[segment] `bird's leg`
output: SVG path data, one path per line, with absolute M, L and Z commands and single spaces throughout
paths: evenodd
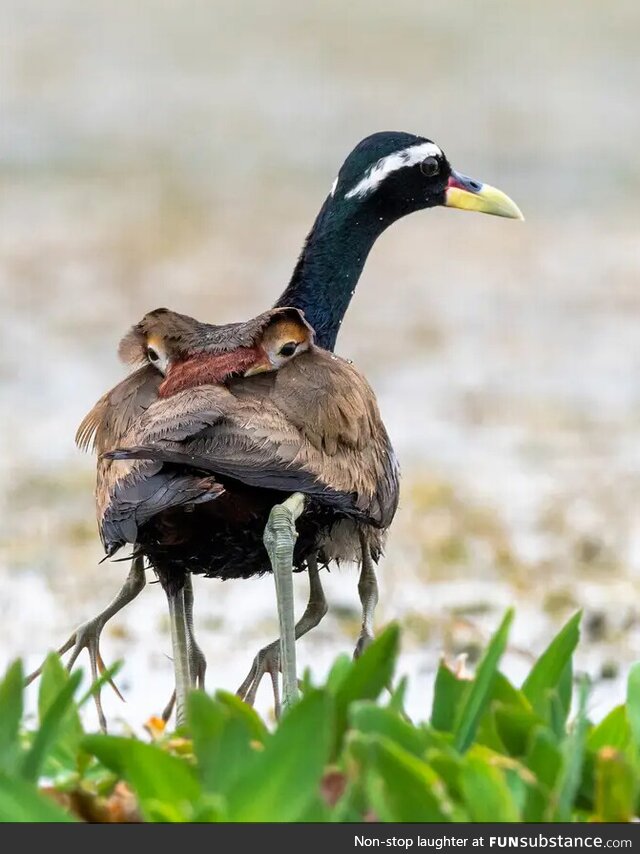
M 185 580 L 184 590 L 185 612 L 187 631 L 188 652 L 190 664 L 190 672 L 193 686 L 203 691 L 205 686 L 206 660 L 204 654 L 195 639 L 193 620 L 193 604 L 194 600 L 192 580 L 190 573 Z M 166 723 L 170 717 L 176 701 L 176 693 L 175 689 L 162 714 L 162 718 Z
M 265 674 L 269 673 L 271 677 L 273 686 L 276 715 L 280 715 L 280 703 L 278 679 L 280 668 L 280 641 L 278 639 L 260 650 L 255 657 L 248 675 L 236 693 L 250 705 L 254 704 L 258 688 Z M 295 627 L 295 639 L 297 640 L 319 624 L 327 612 L 328 607 L 320 579 L 316 556 L 307 559 L 309 579 L 309 599 L 304 613 Z
M 368 544 L 363 534 L 360 532 L 360 539 L 362 555 L 362 564 L 358 587 L 359 596 L 362 607 L 362 627 L 354 653 L 354 658 L 358 658 L 373 639 L 373 622 L 374 614 L 378 601 L 378 587 L 375 569 Z
M 187 623 L 184 585 L 178 590 L 166 591 L 169 609 L 172 646 L 175 678 L 176 704 L 176 726 L 180 728 L 186 721 L 186 701 L 188 693 L 192 686 Z
M 295 541 L 297 536 L 296 523 L 304 508 L 304 495 L 295 492 L 281 504 L 272 508 L 264 533 L 264 542 L 273 568 L 276 590 L 280 631 L 280 652 L 283 677 L 283 704 L 286 709 L 297 699 L 298 693 L 295 652 L 295 622 L 293 592 L 293 558 Z
M 106 668 L 99 649 L 99 640 L 105 625 L 112 617 L 137 597 L 146 584 L 143 556 L 138 555 L 133 558 L 130 571 L 121 589 L 109 605 L 95 617 L 80 625 L 57 651 L 60 656 L 72 649 L 71 655 L 67 663 L 67 671 L 71 670 L 83 649 L 87 649 L 89 654 L 92 682 L 96 681 L 99 674 L 104 672 Z M 106 732 L 106 721 L 101 702 L 101 691 L 96 691 L 94 698 L 101 729 Z M 26 678 L 25 684 L 29 686 L 42 672 L 43 664 Z M 123 699 L 114 682 L 109 678 L 109 683 L 118 696 Z

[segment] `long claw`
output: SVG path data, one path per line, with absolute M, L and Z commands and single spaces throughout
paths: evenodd
M 170 699 L 162 713 L 161 717 L 165 724 L 168 722 L 175 706 L 176 698 L 176 693 L 175 688 Z
M 126 702 L 124 697 L 111 677 L 110 676 L 107 680 L 108 683 L 119 698 L 122 702 Z M 98 668 L 101 675 L 105 673 L 108 668 L 106 666 L 98 649 L 97 658 Z
M 89 655 L 91 674 L 94 684 L 99 676 L 107 670 L 99 649 L 100 636 L 108 620 L 116 614 L 137 596 L 145 586 L 145 576 L 143 558 L 137 553 L 133 558 L 131 568 L 123 586 L 111 603 L 96 617 L 80 625 L 56 652 L 61 656 L 72 650 L 67 663 L 67 670 L 71 671 L 81 652 L 86 649 Z M 94 700 L 101 729 L 106 732 L 106 719 L 102 708 L 100 687 L 94 694 Z M 29 685 L 42 674 L 44 663 L 26 678 L 25 685 Z M 108 682 L 118 697 L 124 702 L 124 698 L 113 680 L 109 677 Z

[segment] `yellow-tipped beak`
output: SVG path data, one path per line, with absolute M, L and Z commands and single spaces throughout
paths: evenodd
M 506 194 L 490 185 L 481 183 L 452 171 L 445 194 L 445 206 L 455 208 L 485 213 L 513 219 L 524 220 L 524 216 L 516 204 Z
M 261 373 L 271 371 L 273 368 L 272 364 L 267 360 L 256 363 L 245 371 L 243 375 L 245 377 L 247 377 Z

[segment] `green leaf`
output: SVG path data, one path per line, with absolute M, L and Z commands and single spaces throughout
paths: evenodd
M 628 678 L 627 689 L 627 707 L 628 721 L 636 748 L 640 752 L 640 663 L 636 663 L 631 667 Z
M 18 733 L 23 711 L 23 686 L 24 680 L 22 664 L 19 660 L 12 663 L 8 669 L 4 679 L 0 685 L 0 771 L 11 773 L 15 771 L 20 753 L 20 747 L 18 739 Z
M 358 736 L 362 741 L 361 755 L 368 755 L 369 772 L 365 779 L 374 811 L 382 821 L 405 822 L 450 822 L 453 817 L 453 807 L 448 799 L 446 789 L 442 781 L 430 766 L 391 741 L 381 736 Z
M 83 738 L 82 747 L 95 756 L 106 766 L 122 777 L 137 793 L 143 815 L 149 820 L 161 810 L 167 815 L 179 816 L 181 820 L 191 820 L 193 806 L 199 802 L 201 790 L 193 769 L 184 761 L 164 751 L 160 746 L 146 744 L 134 739 L 103 735 L 94 735 Z
M 497 732 L 509 755 L 518 757 L 525 755 L 532 730 L 541 723 L 537 715 L 523 707 L 510 705 L 496 704 L 494 711 L 495 720 Z
M 406 676 L 402 676 L 393 690 L 387 707 L 398 714 L 405 715 L 405 703 L 408 686 L 408 680 Z
M 498 702 L 503 706 L 513 707 L 527 711 L 532 711 L 531 704 L 524 694 L 522 690 L 515 687 L 504 674 L 498 672 L 495 677 L 493 690 L 491 695 L 492 701 Z
M 554 736 L 549 730 L 542 726 L 536 726 L 530 734 L 530 743 L 525 761 L 527 766 L 541 783 L 550 790 L 554 788 L 563 763 L 563 758 Z
M 369 701 L 362 701 L 352 704 L 349 713 L 349 719 L 352 727 L 364 734 L 375 734 L 384 736 L 414 755 L 422 756 L 429 745 L 430 739 L 427 733 L 423 730 L 410 724 L 388 708 L 382 708 Z
M 58 806 L 50 799 L 40 793 L 36 787 L 28 782 L 14 777 L 9 778 L 0 772 L 0 822 L 41 823 L 69 823 L 75 820 Z
M 222 690 L 218 690 L 215 695 L 215 701 L 228 708 L 231 714 L 244 721 L 245 726 L 250 734 L 252 739 L 263 744 L 268 736 L 268 730 L 264 722 L 254 708 L 242 700 L 237 695 Z
M 554 789 L 550 803 L 550 812 L 553 821 L 570 821 L 572 808 L 580 787 L 585 751 L 588 722 L 586 716 L 586 707 L 588 695 L 588 683 L 583 680 L 579 690 L 579 708 L 577 717 L 570 735 L 564 742 L 561 749 L 563 761 L 556 785 Z
M 210 793 L 225 793 L 256 758 L 256 751 L 250 746 L 254 736 L 253 728 L 248 725 L 244 710 L 238 714 L 238 709 L 211 699 L 202 692 L 191 692 L 188 701 L 188 720 L 198 765 L 198 773 L 204 790 Z
M 76 704 L 70 699 L 57 726 L 55 742 L 51 744 L 42 769 L 42 773 L 54 779 L 77 772 L 79 744 L 84 733 Z M 70 676 L 57 654 L 53 653 L 47 657 L 43 668 L 38 699 L 38 710 L 41 726 L 56 699 L 70 680 Z M 77 683 L 81 682 L 79 677 Z
M 623 705 L 618 705 L 604 719 L 589 732 L 587 740 L 587 749 L 593 752 L 597 752 L 604 747 L 609 747 L 618 750 L 624 750 L 628 747 L 632 737 L 628 716 L 628 709 Z
M 568 714 L 570 704 L 572 680 L 571 659 L 579 640 L 579 628 L 582 612 L 578 612 L 567 623 L 556 636 L 534 665 L 522 687 L 523 694 L 529 699 L 535 711 L 549 721 L 549 692 L 556 690 L 561 700 L 565 722 Z
M 320 781 L 329 755 L 332 737 L 332 702 L 326 691 L 311 690 L 285 714 L 274 734 L 267 740 L 264 749 L 228 792 L 228 820 L 239 822 L 285 822 L 298 821 L 307 813 L 318 794 Z
M 335 694 L 342 683 L 348 680 L 351 670 L 354 665 L 353 659 L 346 654 L 342 654 L 337 657 L 332 666 L 328 675 L 325 686 L 329 693 Z M 309 688 L 313 687 L 309 684 Z
M 58 754 L 62 759 L 64 766 L 70 769 L 75 765 L 75 755 L 69 756 L 70 746 L 74 736 L 77 719 L 77 713 L 73 705 L 73 697 L 82 677 L 80 670 L 70 675 L 64 673 L 64 679 L 60 679 L 57 667 L 60 663 L 57 656 L 49 656 L 45 664 L 42 679 L 47 675 L 46 689 L 41 687 L 40 695 L 45 698 L 39 702 L 40 710 L 40 726 L 34 737 L 30 748 L 23 758 L 21 770 L 22 775 L 27 781 L 36 782 L 41 774 L 46 761 L 50 759 L 53 752 L 58 748 Z
M 459 778 L 465 804 L 472 821 L 481 822 L 516 822 L 522 820 L 503 772 L 483 758 L 468 756 L 465 760 L 464 766 Z
M 475 678 L 458 711 L 454 727 L 455 745 L 460 752 L 466 751 L 473 741 L 480 720 L 488 704 L 493 688 L 498 666 L 507 644 L 508 634 L 513 617 L 513 612 L 511 608 L 506 614 L 499 628 L 493 637 L 478 667 Z
M 358 700 L 375 700 L 383 690 L 391 681 L 399 648 L 399 627 L 393 624 L 386 628 L 351 666 L 335 688 L 335 748 L 336 752 L 347 728 L 348 710 L 351 703 Z
M 596 789 L 596 819 L 602 822 L 630 822 L 636 813 L 635 806 L 638 789 L 638 778 L 633 769 L 623 754 L 610 748 L 604 748 L 597 754 L 595 775 Z
M 444 661 L 440 661 L 436 676 L 430 723 L 435 729 L 445 732 L 452 732 L 457 713 L 462 704 L 463 698 L 469 693 L 471 684 L 468 680 L 458 679 L 454 673 L 447 667 Z

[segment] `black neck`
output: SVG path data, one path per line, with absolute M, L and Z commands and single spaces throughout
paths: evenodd
M 288 287 L 275 305 L 300 308 L 316 333 L 316 345 L 333 351 L 342 320 L 347 310 L 371 247 L 390 221 L 352 203 L 348 205 L 329 197 L 323 206 L 308 236 Z

